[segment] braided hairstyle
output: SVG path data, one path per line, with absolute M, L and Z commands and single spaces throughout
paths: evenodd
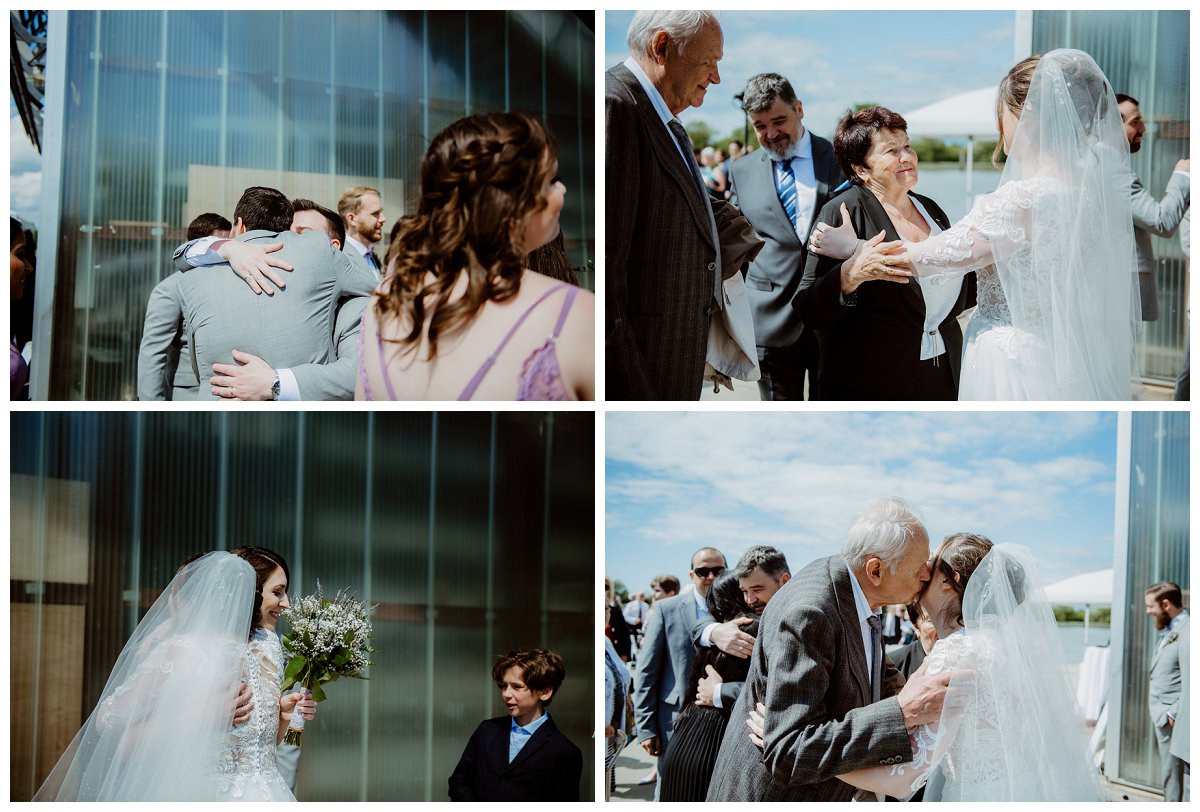
M 378 315 L 389 315 L 411 324 L 405 336 L 391 340 L 403 347 L 402 355 L 415 350 L 420 342 L 427 312 L 433 311 L 428 330 L 429 359 L 436 358 L 438 337 L 466 325 L 487 301 L 504 302 L 518 294 L 525 256 L 523 240 L 526 221 L 549 205 L 543 189 L 557 157 L 557 141 L 538 119 L 525 113 L 509 112 L 469 116 L 454 122 L 435 137 L 421 164 L 420 198 L 416 213 L 403 217 L 397 225 L 387 258 L 392 282 L 376 294 Z M 449 300 L 459 273 L 468 274 L 467 292 L 453 303 Z

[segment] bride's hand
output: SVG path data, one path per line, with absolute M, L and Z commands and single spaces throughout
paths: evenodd
M 856 234 L 846 204 L 842 203 L 840 208 L 842 220 L 842 224 L 835 228 L 823 222 L 819 222 L 814 228 L 810 236 L 809 250 L 817 254 L 837 259 L 845 259 L 851 257 L 861 241 Z
M 882 231 L 869 240 L 862 243 L 852 256 L 841 265 L 841 285 L 843 297 L 855 292 L 860 285 L 869 281 L 887 281 L 906 284 L 917 275 L 903 250 L 904 243 L 900 240 L 882 243 L 885 232 Z
M 755 710 L 750 711 L 746 724 L 750 731 L 749 738 L 760 750 L 765 748 L 763 737 L 765 724 L 765 703 L 759 702 L 756 706 Z
M 232 723 L 233 727 L 242 724 L 249 720 L 252 711 L 254 707 L 253 699 L 253 695 L 247 684 L 243 681 L 236 699 Z
M 290 718 L 294 711 L 298 711 L 305 720 L 312 720 L 315 714 L 316 703 L 311 696 L 305 696 L 299 691 L 282 695 L 280 699 L 280 714 Z

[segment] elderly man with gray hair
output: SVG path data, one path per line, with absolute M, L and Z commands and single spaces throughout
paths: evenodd
M 630 57 L 605 73 L 606 259 L 606 397 L 611 400 L 698 400 L 703 379 L 711 314 L 723 306 L 720 244 L 714 210 L 725 202 L 711 200 L 693 156 L 693 146 L 677 115 L 703 102 L 708 85 L 721 82 L 717 66 L 723 55 L 723 34 L 713 13 L 699 11 L 639 11 L 632 20 L 626 37 Z
M 880 606 L 912 603 L 930 577 L 928 534 L 912 506 L 903 499 L 888 497 L 872 502 L 856 517 L 847 534 L 841 553 L 809 563 L 775 594 L 762 620 L 748 675 L 726 729 L 707 801 L 849 801 L 856 789 L 836 776 L 861 767 L 905 763 L 913 758 L 907 730 L 940 718 L 950 672 L 931 677 L 919 670 L 907 684 L 883 653 L 879 617 Z M 744 721 L 759 702 L 766 704 L 762 753 L 748 737 Z

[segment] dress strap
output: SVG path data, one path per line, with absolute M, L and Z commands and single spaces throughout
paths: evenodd
M 459 396 L 458 400 L 463 401 L 472 399 L 474 393 L 494 364 L 498 357 L 512 337 L 535 308 L 550 296 L 563 288 L 574 288 L 564 283 L 551 288 L 521 314 L 519 318 L 512 326 L 494 351 L 475 374 Z M 566 314 L 565 308 L 555 329 L 555 337 L 561 329 Z M 568 302 L 573 296 L 569 290 L 568 295 Z
M 556 339 L 560 334 L 572 304 L 579 291 L 579 287 L 571 286 L 566 296 L 562 307 L 552 336 Z
M 396 394 L 392 383 L 388 374 L 384 351 L 384 344 L 378 322 L 378 316 L 376 316 L 376 321 L 375 328 L 381 374 L 388 392 L 389 398 L 393 402 L 397 400 Z

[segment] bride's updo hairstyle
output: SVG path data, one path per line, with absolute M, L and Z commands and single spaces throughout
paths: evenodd
M 1005 108 L 1019 118 L 1028 95 L 1034 74 L 1042 55 L 1033 55 L 1016 64 L 1001 81 L 998 92 L 996 109 L 997 127 L 1000 137 L 993 152 L 992 161 L 994 167 L 999 168 L 999 159 L 1003 151 L 1003 127 L 1002 118 Z
M 487 301 L 504 302 L 517 294 L 526 253 L 524 249 L 524 228 L 529 218 L 549 205 L 543 190 L 558 154 L 555 138 L 538 119 L 525 113 L 510 112 L 470 116 L 454 122 L 435 137 L 423 160 L 420 173 L 420 197 L 416 213 L 400 219 L 388 254 L 389 281 L 377 295 L 379 315 L 391 314 L 410 325 L 407 334 L 396 340 L 407 354 L 419 345 L 428 308 L 434 311 L 428 330 L 429 359 L 436 358 L 438 337 L 466 325 Z M 449 299 L 460 271 L 469 275 L 466 294 L 452 303 Z
M 256 585 L 252 613 L 251 632 L 261 624 L 262 591 L 266 582 L 274 572 L 276 568 L 281 568 L 290 585 L 290 577 L 288 565 L 281 555 L 267 548 L 252 546 L 243 546 L 230 550 L 231 554 L 236 555 L 247 561 L 253 567 L 256 577 Z
M 957 600 L 953 606 L 947 606 L 941 619 L 945 621 L 952 617 L 955 625 L 963 625 L 962 602 L 969 579 L 983 559 L 994 546 L 990 540 L 981 535 L 969 533 L 957 533 L 946 536 L 934 555 L 930 570 L 943 572 L 957 596 Z

